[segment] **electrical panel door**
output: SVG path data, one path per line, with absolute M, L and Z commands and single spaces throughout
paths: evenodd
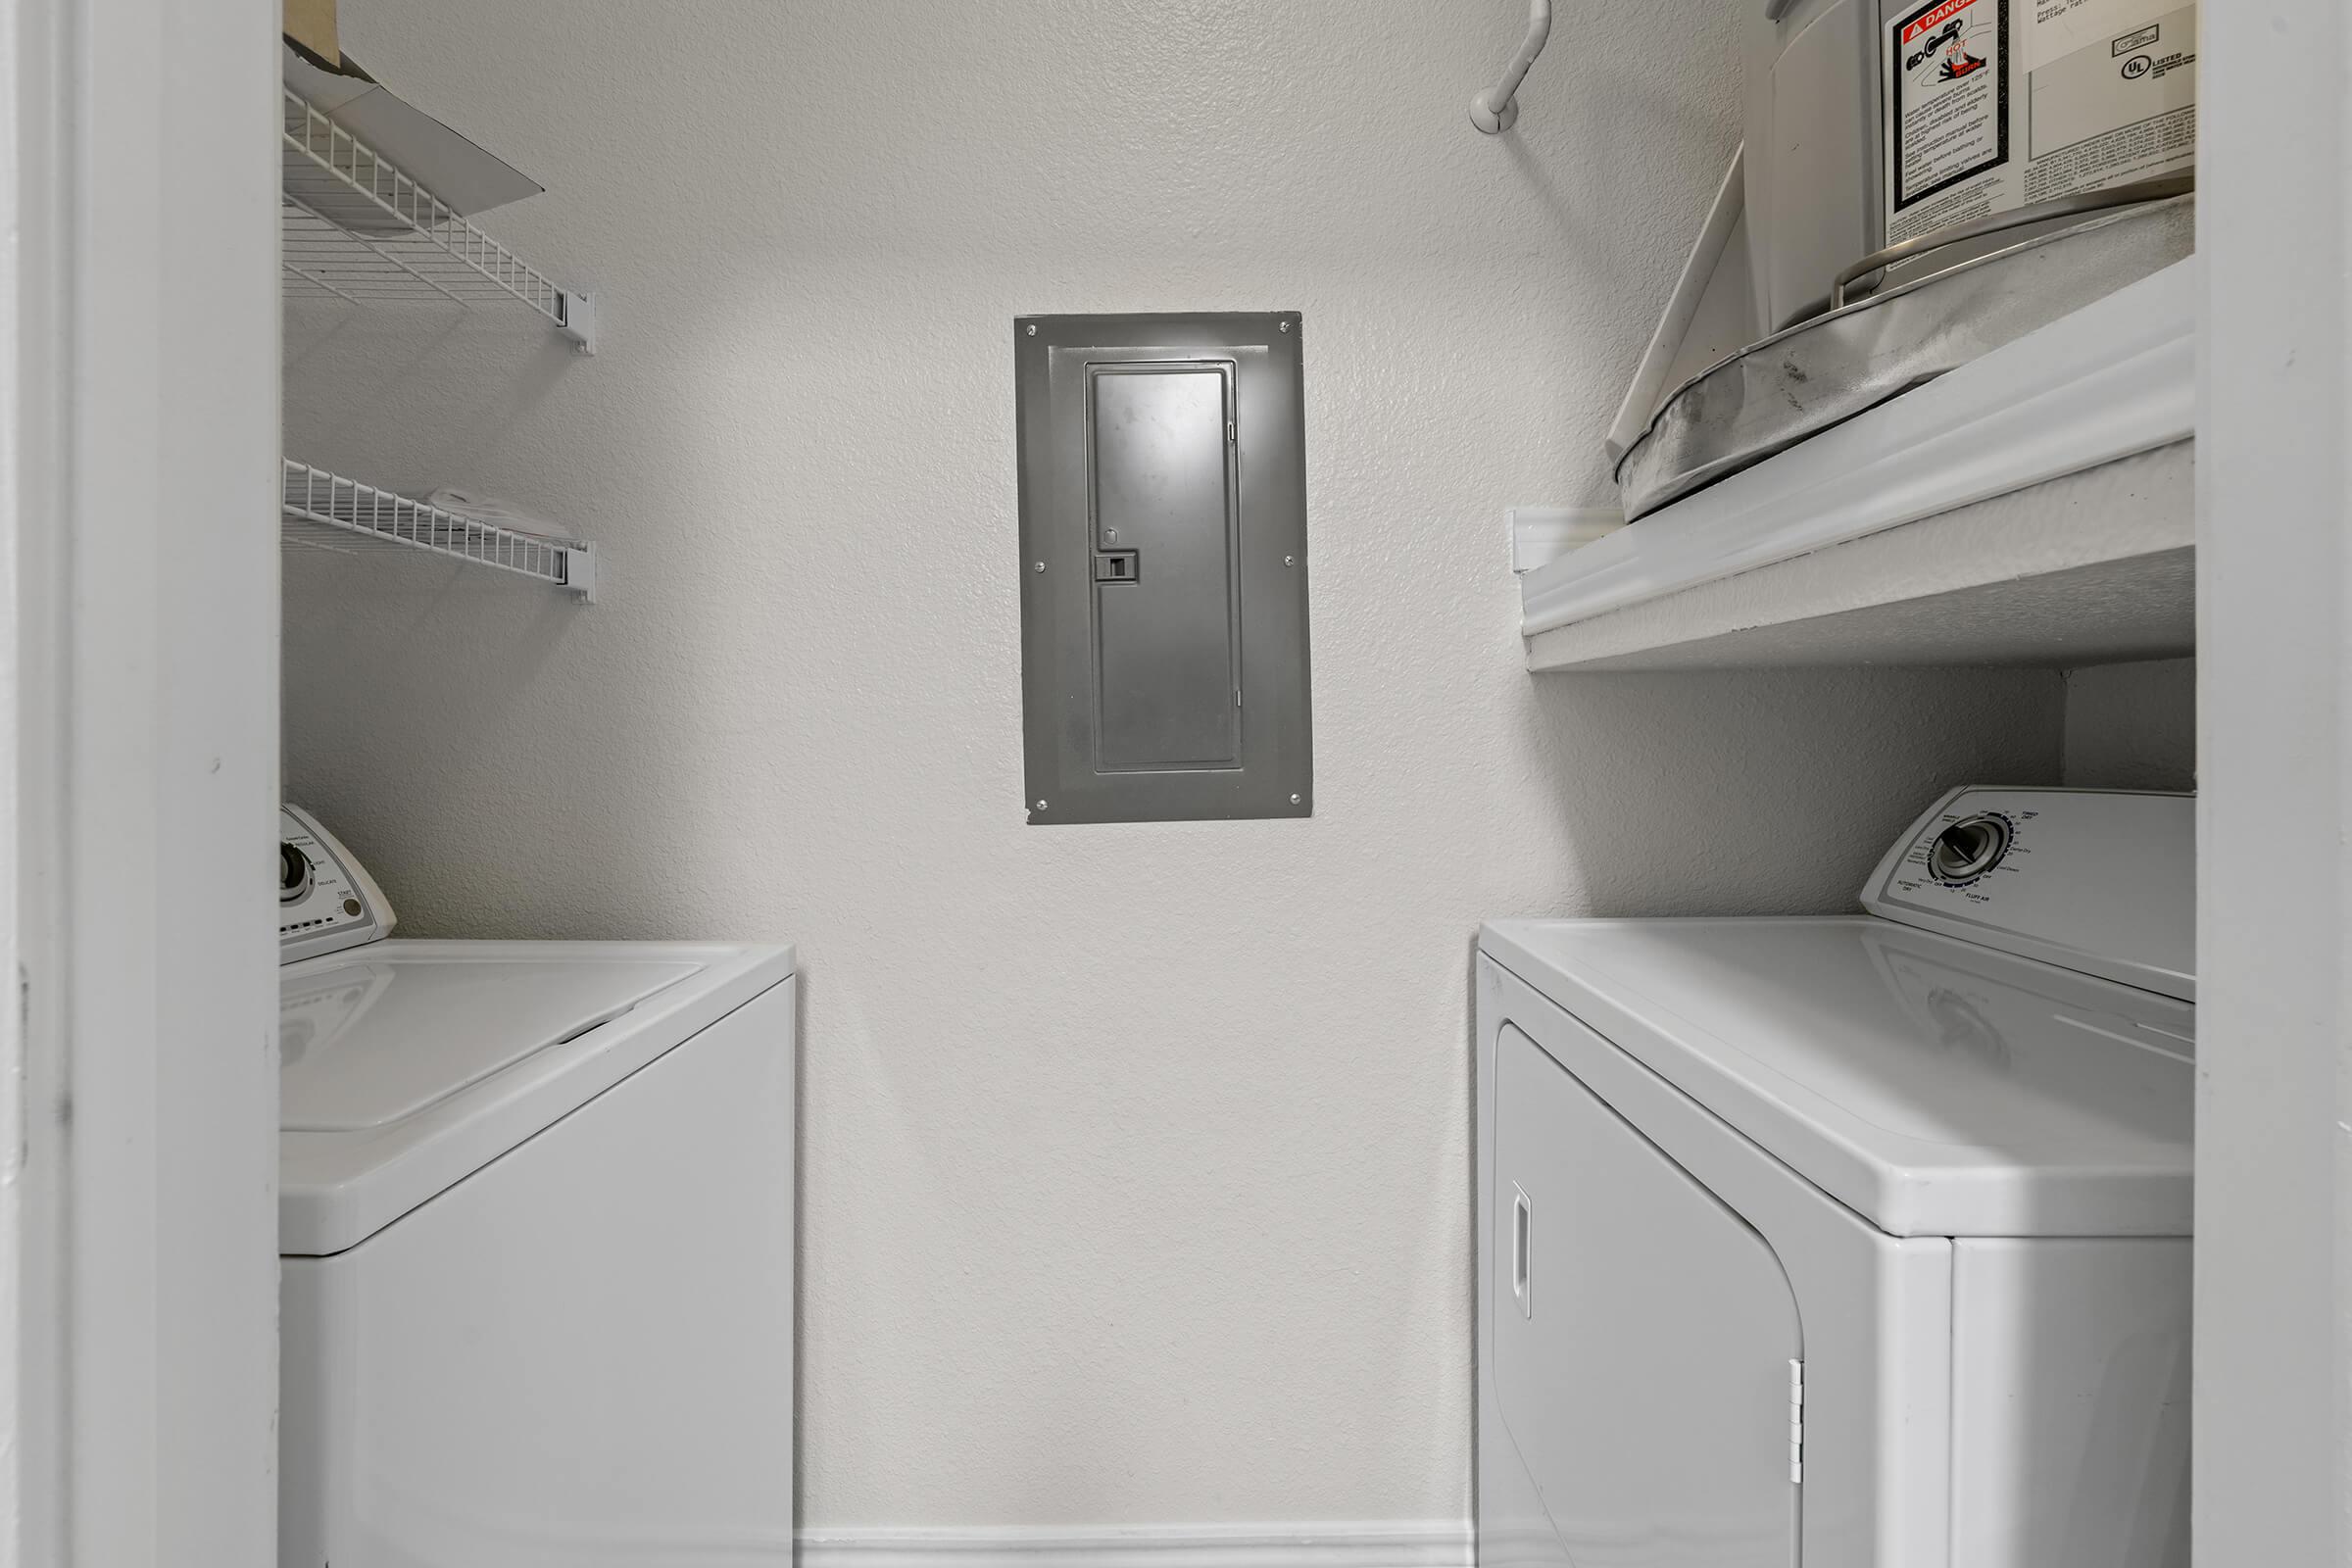
M 1016 324 L 1024 695 L 1025 809 L 1032 824 L 1308 815 L 1311 811 L 1300 330 L 1297 315 L 1024 317 Z

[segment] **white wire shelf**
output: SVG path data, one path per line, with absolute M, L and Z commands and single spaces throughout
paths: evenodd
M 596 589 L 596 552 L 593 543 L 552 538 L 497 526 L 287 459 L 283 461 L 281 539 L 288 544 L 348 554 L 376 550 L 412 550 L 517 574 L 560 587 L 593 603 Z
M 433 301 L 465 307 L 518 304 L 544 317 L 584 352 L 593 352 L 594 305 L 589 295 L 565 289 L 504 248 L 294 92 L 283 91 L 281 255 L 287 294 L 366 304 L 396 301 Z

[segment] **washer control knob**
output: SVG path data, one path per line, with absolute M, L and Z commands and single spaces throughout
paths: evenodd
M 1950 884 L 1973 882 L 1998 865 L 2011 848 L 2014 831 L 2010 821 L 2003 815 L 1987 812 L 1966 817 L 1949 825 L 1933 840 L 1929 854 L 1929 870 L 1938 881 Z
M 304 853 L 291 842 L 280 841 L 280 894 L 281 906 L 298 903 L 311 892 L 314 880 L 313 864 Z

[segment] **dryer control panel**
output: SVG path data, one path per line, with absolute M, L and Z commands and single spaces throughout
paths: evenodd
M 375 883 L 336 839 L 300 807 L 281 806 L 281 835 L 278 848 L 280 886 L 279 925 L 281 964 L 377 940 L 389 934 L 396 918 Z
M 1953 790 L 1932 807 L 1890 850 L 1865 887 L 1862 903 L 1872 914 L 2185 1000 L 2194 1001 L 2194 796 L 2183 794 L 1972 786 Z

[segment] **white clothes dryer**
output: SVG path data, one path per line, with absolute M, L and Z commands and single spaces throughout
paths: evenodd
M 1864 892 L 1865 915 L 1827 918 L 1505 920 L 1483 927 L 1477 984 L 1479 1555 L 1483 1567 L 2185 1568 L 2193 1059 L 2193 798 L 2082 791 L 1961 789 L 1938 801 L 1886 855 Z
M 551 1568 L 555 1565 L 790 1565 L 793 1513 L 795 979 L 791 948 L 686 943 L 386 941 L 393 913 L 355 859 L 307 814 L 289 807 L 281 822 L 281 1347 L 279 1568 Z

